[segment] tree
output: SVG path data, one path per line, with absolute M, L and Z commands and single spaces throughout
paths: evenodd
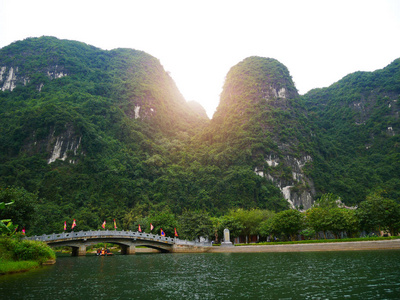
M 326 238 L 326 233 L 329 229 L 329 219 L 328 210 L 320 207 L 314 207 L 306 211 L 306 222 L 309 227 L 310 227 L 317 233 L 322 231 L 324 235 L 325 240 Z
M 260 223 L 260 227 L 259 225 L 260 231 L 260 235 L 264 237 L 267 237 L 273 234 L 274 233 L 273 228 L 273 218 L 269 218 Z
M 336 239 L 340 238 L 340 234 L 346 230 L 346 221 L 344 209 L 335 207 L 337 208 L 332 208 L 328 210 L 328 230 L 332 232 L 334 235 Z
M 346 232 L 348 237 L 352 237 L 358 232 L 360 228 L 359 219 L 357 218 L 356 211 L 351 209 L 345 209 L 343 210 L 344 216 L 344 229 Z
M 254 209 L 248 210 L 239 209 L 235 210 L 231 210 L 228 215 L 224 216 L 225 220 L 232 220 L 231 226 L 237 228 L 232 229 L 228 226 L 227 228 L 230 229 L 232 236 L 236 236 L 243 235 L 246 237 L 246 243 L 248 243 L 250 235 L 255 235 L 260 233 L 260 224 L 267 219 L 272 217 L 275 213 L 268 210 Z M 233 224 L 237 221 L 236 225 Z
M 174 214 L 171 211 L 167 210 L 162 212 L 157 213 L 153 213 L 148 217 L 150 221 L 154 227 L 153 232 L 157 234 L 160 234 L 160 230 L 161 228 L 165 232 L 166 236 L 173 237 L 174 235 L 174 230 L 177 226 L 177 221 Z
M 230 214 L 229 214 L 222 217 L 221 224 L 222 230 L 226 229 L 225 228 L 229 229 L 230 233 L 230 237 L 239 237 L 243 230 L 243 224 L 235 217 Z
M 200 237 L 211 237 L 213 233 L 213 224 L 211 219 L 208 213 L 204 211 L 193 211 L 185 210 L 182 215 L 178 218 L 179 228 L 179 234 L 182 238 L 190 240 L 194 240 Z
M 18 187 L 9 187 L 11 188 L 0 189 L 0 202 L 14 202 L 14 205 L 7 205 L 0 213 L 0 219 L 6 217 L 13 220 L 13 222 L 21 227 L 32 228 L 35 222 L 36 222 L 35 218 L 37 207 L 38 198 L 37 194 L 29 193 L 25 189 Z
M 295 239 L 295 235 L 299 233 L 299 231 L 303 229 L 305 224 L 304 214 L 300 211 L 293 209 L 288 210 L 284 211 L 278 213 L 273 217 L 271 226 L 271 230 L 274 234 L 278 235 L 282 234 L 289 237 L 293 242 Z
M 400 227 L 400 209 L 399 204 L 392 200 L 384 198 L 377 193 L 372 193 L 374 194 L 369 195 L 366 200 L 361 202 L 358 208 L 356 213 L 360 221 L 361 228 L 368 232 L 372 232 L 378 230 L 379 232 L 384 231 L 389 231 L 393 235 L 398 234 Z
M 327 194 L 323 194 L 320 198 L 316 200 L 313 206 L 315 207 L 319 207 L 327 209 L 335 208 L 338 207 L 338 203 L 339 197 L 338 197 L 331 193 L 325 193 Z
M 213 226 L 213 230 L 214 240 L 217 244 L 219 240 L 220 239 L 218 238 L 223 236 L 223 229 L 222 218 L 216 217 L 211 217 L 211 219 Z

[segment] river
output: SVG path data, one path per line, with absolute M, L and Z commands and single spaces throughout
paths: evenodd
M 83 257 L 57 257 L 57 264 L 24 273 L 0 276 L 0 299 L 127 299 L 346 299 L 400 299 L 400 250 L 280 253 L 226 253 L 182 254 L 140 254 L 128 256 L 117 255 L 110 257 L 87 256 Z

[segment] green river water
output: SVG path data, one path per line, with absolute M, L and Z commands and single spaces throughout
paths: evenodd
M 140 254 L 128 256 L 117 255 L 110 257 L 87 256 L 83 257 L 58 257 L 55 265 L 50 266 L 24 273 L 0 276 L 0 299 L 159 299 L 400 299 L 400 250 L 375 251 L 283 253 L 242 253 L 178 254 Z

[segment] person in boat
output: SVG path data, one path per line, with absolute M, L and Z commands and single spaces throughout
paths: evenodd
M 113 255 L 110 250 L 111 249 L 106 249 L 106 254 L 109 255 Z
M 102 248 L 101 253 L 100 255 L 104 256 L 106 253 L 104 249 L 105 248 Z
M 97 249 L 97 256 L 101 255 L 101 250 L 99 249 Z

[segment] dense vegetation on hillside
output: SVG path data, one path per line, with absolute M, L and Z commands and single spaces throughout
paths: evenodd
M 321 192 L 332 192 L 340 196 L 344 202 L 350 205 L 354 205 L 365 199 L 369 193 L 383 189 L 386 197 L 399 201 L 400 195 L 400 122 L 399 114 L 400 108 L 400 58 L 383 69 L 372 72 L 358 72 L 348 75 L 328 88 L 313 90 L 303 96 L 302 100 L 310 115 L 317 137 L 315 163 L 312 175 L 317 188 Z
M 347 204 L 357 204 L 378 189 L 386 198 L 399 201 L 400 176 L 399 131 L 399 60 L 382 70 L 371 73 L 357 73 L 349 75 L 329 88 L 314 90 L 303 96 L 299 96 L 287 68 L 274 59 L 250 57 L 233 67 L 227 75 L 219 106 L 212 120 L 208 120 L 201 106 L 185 101 L 169 75 L 155 58 L 143 52 L 130 49 L 103 50 L 81 43 L 42 36 L 17 42 L 0 50 L 0 196 L 5 203 L 15 197 L 29 211 L 16 223 L 26 227 L 28 235 L 62 231 L 64 221 L 76 219 L 80 229 L 98 229 L 104 220 L 118 220 L 119 228 L 136 229 L 138 224 L 163 226 L 168 223 L 172 233 L 174 223 L 185 224 L 188 220 L 227 216 L 237 209 L 258 209 L 278 212 L 290 208 L 282 192 L 286 190 L 301 209 L 303 198 L 315 197 L 314 184 L 318 195 L 332 191 Z

